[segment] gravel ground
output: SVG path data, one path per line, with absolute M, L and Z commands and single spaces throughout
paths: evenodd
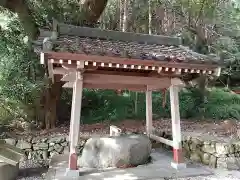
M 40 162 L 33 160 L 28 160 L 20 163 L 20 170 L 19 175 L 17 179 L 18 180 L 44 180 L 44 176 L 47 171 L 48 167 L 48 162 Z
M 240 171 L 235 171 L 219 170 L 214 170 L 215 174 L 210 176 L 200 176 L 184 178 L 174 178 L 170 180 L 239 180 L 240 178 Z
M 19 178 L 18 176 L 17 180 L 44 180 L 44 176 L 47 171 L 48 167 L 48 162 L 39 162 L 31 160 L 30 160 L 20 163 L 20 169 Z M 214 171 L 214 175 L 208 176 L 200 176 L 181 178 L 167 178 L 163 180 L 239 180 L 240 178 L 240 171 L 231 171 L 223 170 L 215 169 L 217 170 L 212 170 Z

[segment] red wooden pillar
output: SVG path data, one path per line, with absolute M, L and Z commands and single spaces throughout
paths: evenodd
M 69 164 L 66 174 L 66 176 L 76 177 L 80 175 L 79 174 L 77 164 L 77 159 L 76 148 L 77 146 L 80 133 L 80 124 L 81 108 L 82 98 L 83 82 L 83 78 L 81 72 L 76 71 L 76 76 L 74 80 L 73 90 L 72 103 L 71 115 L 70 128 L 69 138 L 70 144 Z
M 182 151 L 181 138 L 181 133 L 180 120 L 179 103 L 179 99 L 178 95 L 179 91 L 179 86 L 172 84 L 170 87 L 170 99 L 171 109 L 172 127 L 173 145 L 173 161 L 171 164 L 173 168 L 177 169 L 186 167 L 186 164 L 184 164 L 184 159 Z

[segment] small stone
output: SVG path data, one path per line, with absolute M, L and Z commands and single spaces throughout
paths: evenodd
M 50 145 L 49 146 L 51 147 L 55 145 L 56 144 L 52 142 L 48 144 Z
M 59 153 L 55 151 L 51 151 L 53 152 L 50 152 L 50 157 L 51 159 L 54 155 L 58 155 Z
M 26 140 L 27 142 L 32 143 L 32 141 L 33 137 L 31 136 L 29 136 Z
M 222 143 L 216 143 L 216 153 L 220 155 L 225 155 L 230 153 L 234 153 L 234 146 L 232 144 Z
M 231 156 L 226 158 L 227 168 L 229 170 L 239 170 L 240 168 L 240 158 L 234 157 L 232 154 Z
M 27 149 L 31 149 L 32 147 L 31 143 L 29 143 L 23 140 L 19 140 L 16 145 L 16 147 L 24 150 Z
M 33 144 L 41 142 L 41 139 L 37 137 L 38 138 L 33 138 L 32 141 Z
M 48 151 L 43 151 L 42 155 L 44 160 L 47 160 L 48 158 Z
M 78 146 L 84 146 L 86 142 L 86 140 L 81 139 L 78 144 Z
M 54 151 L 54 146 L 50 146 L 48 149 L 49 152 Z
M 203 164 L 208 165 L 209 165 L 210 157 L 211 155 L 207 153 L 202 153 L 201 159 Z
M 64 147 L 63 154 L 69 154 L 69 147 Z
M 201 162 L 201 158 L 199 154 L 200 153 L 194 152 L 193 151 L 190 155 L 190 160 L 197 162 Z
M 62 143 L 66 141 L 66 137 L 62 136 L 55 136 L 57 137 L 53 137 L 49 138 L 48 142 L 51 143 Z
M 48 144 L 46 143 L 36 143 L 38 144 L 33 144 L 33 149 L 36 150 L 48 150 Z
M 64 147 L 58 144 L 55 144 L 54 149 L 56 152 L 61 153 L 64 149 Z
M 42 142 L 46 143 L 48 140 L 48 138 L 42 138 L 41 141 Z
M 68 146 L 68 142 L 66 141 L 62 143 L 61 142 L 61 146 L 65 147 Z
M 184 151 L 185 149 L 188 153 L 190 150 L 190 149 L 188 141 L 183 141 L 183 146 L 182 144 Z
M 38 160 L 36 159 L 38 159 L 38 155 L 37 151 L 31 151 L 30 153 L 29 151 L 28 159 Z
M 204 143 L 201 149 L 202 151 L 210 154 L 214 154 L 216 152 L 215 145 L 210 143 Z
M 6 138 L 8 139 L 4 139 L 7 144 L 15 146 L 17 142 L 16 140 L 11 138 Z
M 235 147 L 235 152 L 240 152 L 240 141 L 238 141 L 234 143 Z
M 216 168 L 217 162 L 217 157 L 213 155 L 211 155 L 209 161 L 209 166 L 213 168 Z
M 227 166 L 226 157 L 221 157 L 217 158 L 217 163 L 216 167 L 218 168 L 227 169 Z

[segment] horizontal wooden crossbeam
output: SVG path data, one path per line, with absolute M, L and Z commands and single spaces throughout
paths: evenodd
M 157 136 L 153 134 L 148 135 L 150 136 L 150 138 L 165 144 L 170 146 L 173 147 L 173 141 L 166 139 L 162 137 Z
M 116 84 L 114 83 L 121 84 L 140 85 L 156 85 L 167 84 L 165 83 L 170 84 L 171 82 L 169 78 L 163 78 L 147 77 L 127 76 L 117 75 L 99 74 L 83 74 L 83 79 L 84 83 L 99 84 L 112 84 L 110 83 Z M 66 75 L 60 80 L 69 82 L 67 81 L 73 82 L 76 80 L 76 76 L 74 72 Z
M 146 85 L 138 85 L 120 84 L 115 83 L 99 84 L 95 83 L 95 84 L 88 83 L 84 83 L 83 86 L 84 88 L 93 89 L 100 89 L 117 90 L 127 90 L 141 92 L 145 92 L 147 89 L 153 91 L 159 91 L 161 89 L 170 87 L 166 84 L 162 84 L 157 86 L 158 85 L 148 86 L 148 89 Z M 73 88 L 74 83 L 72 82 L 66 82 L 63 86 L 63 88 Z

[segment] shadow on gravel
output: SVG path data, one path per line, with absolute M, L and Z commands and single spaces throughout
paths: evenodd
M 41 177 L 43 174 L 47 172 L 48 168 L 46 167 L 41 167 L 37 168 L 30 168 L 20 169 L 19 171 L 18 178 L 31 177 L 35 176 L 34 177 L 38 176 L 36 177 Z

